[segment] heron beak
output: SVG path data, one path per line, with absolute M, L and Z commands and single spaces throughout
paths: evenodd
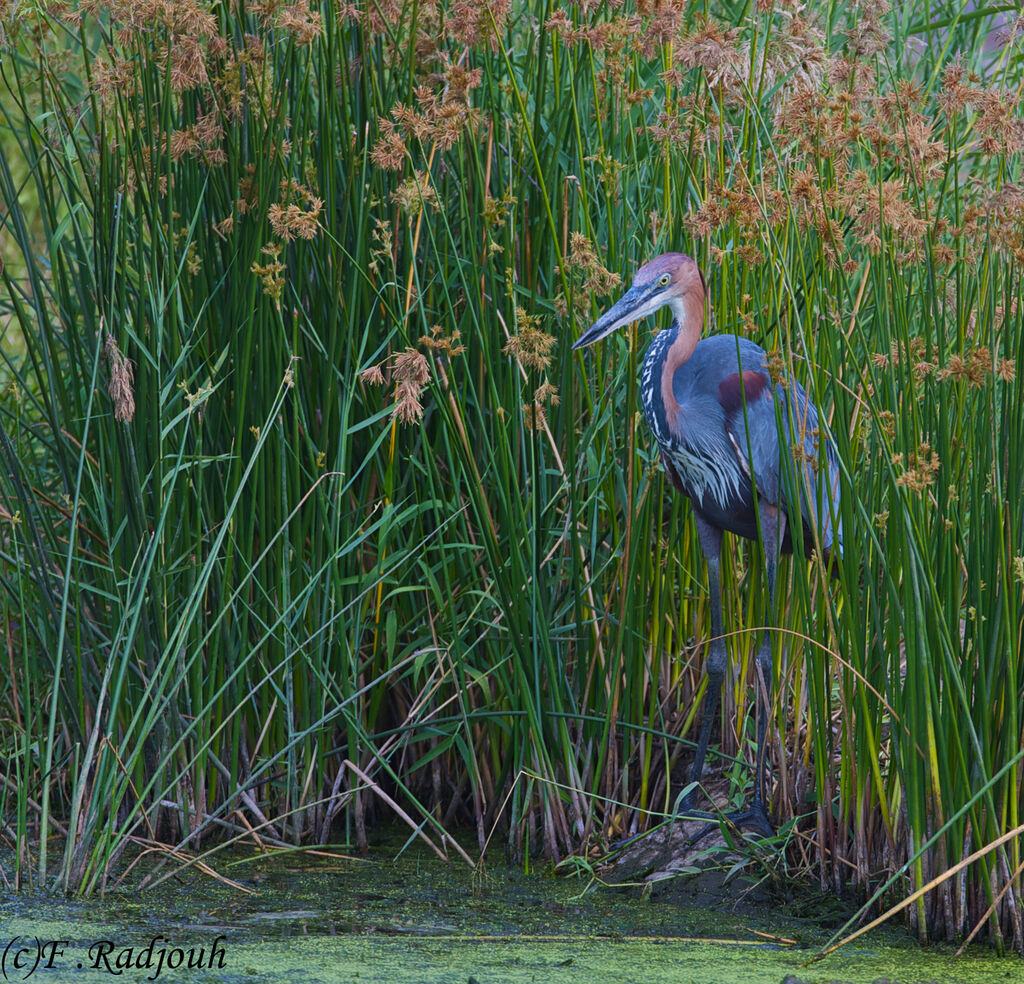
M 572 347 L 575 350 L 594 344 L 620 328 L 653 312 L 661 304 L 651 302 L 656 291 L 652 285 L 633 285 L 621 298 L 578 338 Z

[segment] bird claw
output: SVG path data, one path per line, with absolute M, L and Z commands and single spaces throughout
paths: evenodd
M 692 847 L 714 830 L 719 830 L 724 820 L 729 827 L 738 830 L 744 827 L 750 828 L 763 837 L 768 838 L 775 836 L 776 832 L 769 820 L 763 804 L 756 799 L 746 809 L 729 813 L 713 813 L 686 809 L 686 803 L 677 818 L 685 820 L 702 819 L 710 821 L 686 842 Z
M 753 801 L 748 809 L 725 815 L 726 819 L 737 828 L 746 827 L 755 831 L 763 837 L 769 838 L 775 836 L 776 832 L 768 817 L 763 804 L 759 801 Z

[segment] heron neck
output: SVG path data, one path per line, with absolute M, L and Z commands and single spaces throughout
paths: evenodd
M 675 298 L 669 303 L 673 316 L 672 324 L 668 330 L 670 334 L 661 375 L 661 394 L 664 407 L 667 413 L 675 414 L 680 410 L 673 391 L 673 382 L 675 371 L 691 357 L 700 338 L 703 322 L 703 299 L 689 294 L 684 298 Z

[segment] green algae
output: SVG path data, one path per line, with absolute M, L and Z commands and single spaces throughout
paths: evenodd
M 530 982 L 654 982 L 810 984 L 899 982 L 903 984 L 1002 984 L 1024 978 L 1024 966 L 1018 957 L 999 958 L 980 948 L 954 959 L 952 947 L 921 948 L 898 927 L 877 930 L 818 963 L 808 963 L 828 938 L 828 929 L 802 913 L 810 907 L 773 903 L 742 884 L 706 876 L 673 882 L 673 891 L 647 897 L 634 890 L 583 890 L 587 883 L 493 865 L 482 874 L 419 855 L 394 859 L 383 853 L 364 862 L 288 855 L 277 858 L 236 857 L 223 871 L 245 888 L 243 892 L 191 871 L 149 893 L 120 892 L 87 902 L 9 894 L 0 898 L 0 949 L 16 938 L 23 947 L 38 939 L 67 941 L 60 956 L 35 974 L 43 981 L 151 980 L 361 982 Z M 157 948 L 224 950 L 220 964 L 191 970 L 137 966 L 140 953 L 158 936 Z M 98 941 L 111 941 L 108 967 L 94 958 Z M 115 954 L 131 949 L 116 976 Z
M 811 984 L 879 984 L 882 980 L 907 984 L 1003 984 L 1021 979 L 1020 961 L 972 955 L 954 959 L 946 952 L 864 947 L 804 968 L 807 952 L 778 948 L 768 944 L 661 939 L 620 939 L 567 937 L 555 939 L 450 936 L 400 939 L 375 936 L 305 936 L 256 939 L 244 932 L 228 934 L 219 943 L 225 954 L 224 967 L 191 971 L 187 979 L 229 982 L 258 980 L 324 982 L 413 982 L 449 984 L 454 981 L 510 982 L 548 981 L 557 984 L 587 980 L 606 984 L 729 981 L 769 984 L 798 980 Z M 54 965 L 52 980 L 73 979 L 87 984 L 112 978 L 109 970 L 93 964 L 89 950 L 101 939 L 140 950 L 153 938 L 137 928 L 104 926 L 82 922 Z M 4 929 L 11 937 L 53 939 L 52 928 L 44 922 L 16 919 Z M 214 940 L 182 930 L 167 932 L 170 945 L 187 948 L 206 945 L 209 951 Z M 132 967 L 125 972 L 125 980 L 185 980 L 184 974 L 165 968 L 158 976 L 148 966 L 132 974 Z

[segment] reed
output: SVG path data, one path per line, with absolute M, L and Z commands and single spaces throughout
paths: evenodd
M 0 702 L 0 815 L 17 885 L 90 893 L 120 885 L 147 851 L 147 883 L 241 838 L 266 847 L 366 841 L 369 824 L 398 814 L 444 854 L 469 823 L 481 849 L 496 830 L 520 859 L 581 853 L 671 813 L 694 729 L 708 621 L 703 566 L 686 505 L 666 488 L 635 395 L 646 325 L 583 359 L 568 348 L 640 260 L 668 248 L 690 251 L 707 271 L 714 327 L 753 336 L 822 406 L 843 463 L 844 556 L 834 585 L 817 562 L 784 564 L 772 741 L 775 815 L 796 825 L 788 864 L 833 889 L 855 885 L 881 911 L 919 893 L 905 910 L 921 938 L 962 937 L 980 926 L 996 946 L 1022 950 L 1021 837 L 1024 694 L 1024 394 L 1015 359 L 1023 349 L 1020 40 L 984 46 L 994 15 L 955 3 L 931 3 L 927 17 L 874 0 L 851 4 L 633 2 L 561 6 L 530 0 L 202 5 L 196 0 L 127 0 L 32 9 L 1 4 L 0 231 L 3 241 L 0 566 L 7 671 Z M 724 696 L 723 754 L 751 763 L 752 652 L 767 617 L 757 559 L 735 541 L 723 561 L 733 671 Z

